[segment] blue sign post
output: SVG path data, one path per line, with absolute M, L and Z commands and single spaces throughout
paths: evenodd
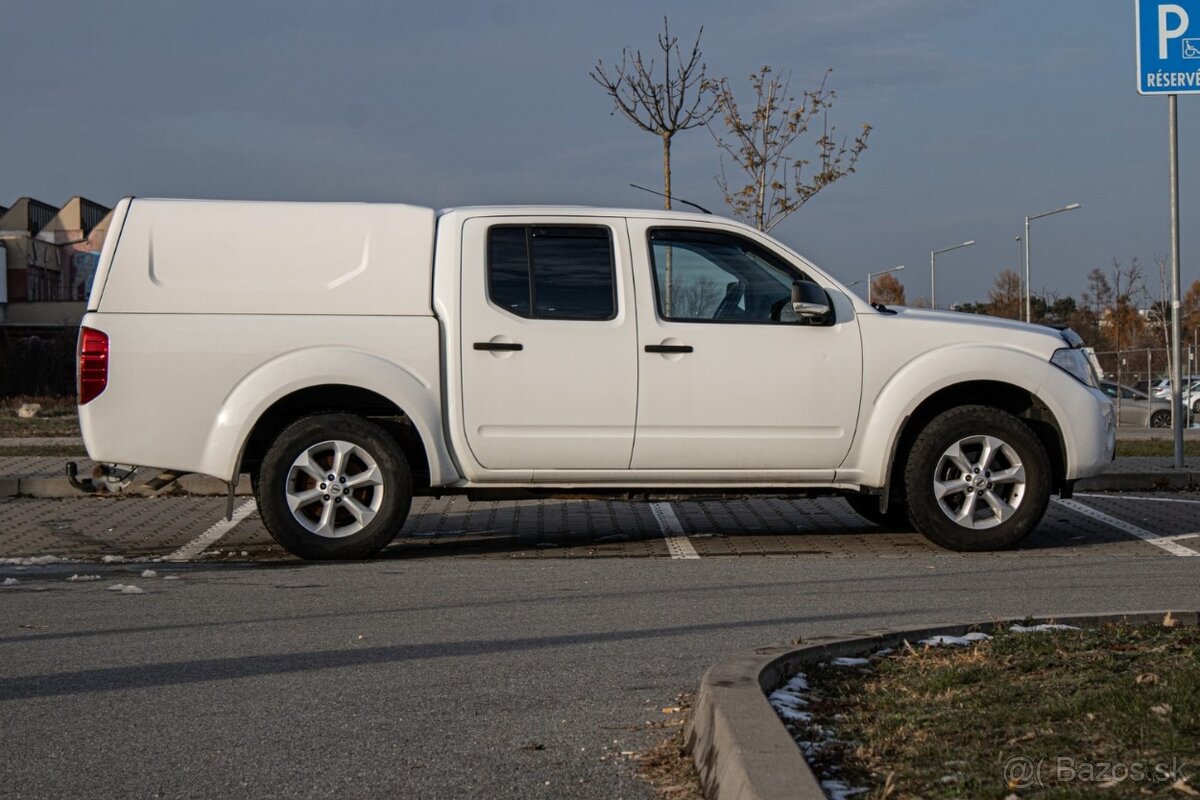
M 1174 465 L 1178 470 L 1184 467 L 1183 439 L 1182 370 L 1179 202 L 1178 131 L 1177 103 L 1179 94 L 1200 94 L 1200 0 L 1134 0 L 1138 81 L 1138 93 L 1145 95 L 1166 94 L 1168 99 L 1169 154 L 1172 273 L 1172 323 L 1171 398 L 1174 440 Z
M 1138 73 L 1138 92 L 1144 95 L 1200 93 L 1200 0 L 1135 0 L 1136 41 Z

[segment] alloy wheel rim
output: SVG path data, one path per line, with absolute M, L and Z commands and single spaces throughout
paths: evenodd
M 997 437 L 988 435 L 975 435 L 960 439 L 952 444 L 942 453 L 935 468 L 932 485 L 934 496 L 942 512 L 955 523 L 968 529 L 981 530 L 995 527 L 1012 518 L 1024 500 L 1026 487 L 1026 471 L 1019 455 L 1013 447 Z
M 356 534 L 368 526 L 379 512 L 384 498 L 383 476 L 373 456 L 359 445 L 341 440 L 328 440 L 310 446 L 299 454 L 289 468 L 286 483 L 286 499 L 288 507 L 297 523 L 310 533 L 326 538 L 342 538 Z

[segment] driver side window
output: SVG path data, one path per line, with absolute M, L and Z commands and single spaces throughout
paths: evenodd
M 749 323 L 767 324 L 780 321 L 795 321 L 790 307 L 791 287 L 794 280 L 808 280 L 807 276 L 767 250 L 748 240 L 731 234 L 693 229 L 655 229 L 650 232 L 650 252 L 654 271 L 656 302 L 660 319 L 676 321 Z

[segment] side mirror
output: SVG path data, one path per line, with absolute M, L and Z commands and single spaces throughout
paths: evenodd
M 809 319 L 822 318 L 829 314 L 831 310 L 830 302 L 827 294 L 819 285 L 811 281 L 798 280 L 793 282 L 791 289 L 791 300 L 793 309 L 798 316 Z

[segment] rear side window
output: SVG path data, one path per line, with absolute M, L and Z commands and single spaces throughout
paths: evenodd
M 611 232 L 605 226 L 583 226 L 501 225 L 491 227 L 488 232 L 487 267 L 489 299 L 498 306 L 516 315 L 532 319 L 612 320 L 616 312 L 615 270 Z

